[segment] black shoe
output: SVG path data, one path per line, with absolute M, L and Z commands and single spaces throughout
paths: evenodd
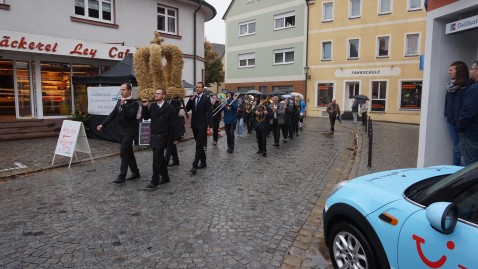
M 140 174 L 139 171 L 137 172 L 132 173 L 132 174 L 131 176 L 126 178 L 126 180 L 132 180 L 140 178 Z
M 229 153 L 233 153 L 233 150 L 229 148 L 230 149 L 227 149 L 228 154 Z
M 193 166 L 190 170 L 190 171 L 192 174 L 196 174 L 197 172 L 197 167 Z
M 198 167 L 198 169 L 202 169 L 207 167 L 207 164 L 205 163 L 200 163 L 202 164 L 198 165 L 197 169 Z
M 165 178 L 163 177 L 159 183 L 157 184 L 160 185 L 165 184 L 170 182 L 170 178 L 169 177 Z
M 299 133 L 297 133 L 296 135 L 298 138 L 299 134 Z
M 255 153 L 259 154 L 262 154 L 264 152 L 260 150 Z
M 276 144 L 272 144 L 274 145 L 272 146 L 279 147 L 279 143 L 274 143 Z
M 179 165 L 179 161 L 173 161 L 173 162 L 168 164 L 169 167 L 175 166 Z
M 150 189 L 154 189 L 155 188 L 160 184 L 150 182 L 145 188 Z
M 300 127 L 300 131 L 303 131 L 302 127 Z
M 263 152 L 262 155 L 263 157 L 267 157 L 267 152 Z
M 118 184 L 124 184 L 125 182 L 125 178 L 118 177 L 117 179 L 113 181 L 113 183 Z

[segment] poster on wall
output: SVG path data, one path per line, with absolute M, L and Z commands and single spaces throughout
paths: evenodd
M 120 91 L 120 86 L 110 86 L 108 87 L 87 87 L 88 105 L 88 113 L 94 115 L 109 115 L 114 108 L 117 102 L 121 98 Z

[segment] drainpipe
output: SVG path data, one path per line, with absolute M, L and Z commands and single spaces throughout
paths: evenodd
M 197 24 L 197 12 L 201 9 L 202 5 L 202 0 L 197 0 L 197 1 L 199 5 L 197 9 L 195 10 L 194 14 L 193 33 L 194 36 L 193 41 L 193 45 L 194 47 L 193 52 L 194 50 L 193 57 L 193 75 L 194 81 L 193 85 L 196 85 L 197 81 L 196 74 L 196 68 L 197 46 L 197 28 L 196 30 Z
M 309 0 L 305 0 L 306 5 L 307 9 L 307 19 L 306 39 L 305 50 L 306 48 L 305 55 L 305 67 L 309 68 L 308 67 L 308 41 L 309 23 L 309 8 L 308 4 Z M 308 75 L 309 76 L 308 71 L 305 75 L 305 91 L 304 98 L 307 106 L 308 103 L 307 94 Z M 310 73 L 310 68 L 309 71 Z

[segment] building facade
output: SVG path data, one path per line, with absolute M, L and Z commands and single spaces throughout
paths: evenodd
M 44 119 L 65 118 L 75 111 L 87 112 L 86 86 L 72 84 L 72 76 L 90 76 L 99 74 L 120 61 L 129 53 L 134 53 L 137 48 L 148 45 L 157 31 L 165 39 L 164 43 L 176 45 L 183 51 L 185 62 L 183 73 L 183 79 L 191 83 L 202 80 L 204 69 L 204 23 L 217 15 L 214 7 L 201 0 L 141 0 L 137 1 L 117 0 L 50 0 L 46 1 L 10 0 L 0 0 L 0 120 L 20 121 L 26 119 Z
M 420 119 L 423 72 L 420 68 L 420 60 L 424 50 L 426 12 L 422 0 L 348 0 L 344 1 L 324 0 L 308 1 L 309 11 L 308 63 L 307 98 L 308 116 L 326 116 L 325 107 L 332 99 L 336 99 L 343 111 L 351 111 L 353 96 L 360 94 L 369 97 L 369 116 L 376 120 L 412 123 L 419 123 Z
M 280 90 L 286 93 L 295 92 L 305 93 L 304 67 L 306 60 L 306 33 L 307 15 L 305 1 L 301 0 L 245 0 L 241 1 L 233 0 L 227 10 L 223 18 L 226 25 L 226 41 L 225 82 L 227 90 L 257 90 L 267 94 L 275 90 Z
M 474 60 L 478 59 L 478 2 L 474 0 L 447 0 L 433 1 L 429 0 L 426 27 L 427 34 L 425 46 L 426 55 L 424 63 L 423 104 L 420 128 L 418 158 L 418 167 L 423 167 L 441 164 L 452 164 L 453 143 L 448 132 L 446 119 L 444 115 L 444 108 L 446 91 L 445 84 L 449 78 L 448 73 L 450 64 L 455 61 L 463 61 L 470 67 Z

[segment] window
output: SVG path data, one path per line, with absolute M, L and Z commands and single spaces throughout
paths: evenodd
M 371 111 L 385 112 L 386 101 L 386 97 L 387 83 L 386 81 L 373 81 L 372 84 L 372 94 L 371 107 Z
M 239 26 L 239 36 L 242 36 L 254 34 L 256 33 L 256 22 L 254 21 L 250 21 L 248 22 L 240 23 Z
M 389 36 L 386 36 L 382 37 L 378 37 L 377 46 L 378 51 L 377 52 L 377 57 L 389 57 L 389 44 L 390 38 Z
M 89 19 L 94 19 L 96 20 L 112 22 L 113 15 L 112 12 L 113 12 L 112 1 L 110 0 L 75 0 L 75 15 L 87 17 Z
M 332 42 L 330 41 L 325 41 L 327 42 L 322 42 L 322 60 L 332 60 Z
M 391 1 L 393 0 L 379 0 L 379 14 L 386 14 L 391 13 Z
M 322 20 L 323 22 L 332 21 L 333 19 L 333 2 L 328 2 L 330 3 L 324 3 L 323 5 L 323 9 Z
M 317 102 L 317 106 L 321 106 L 324 107 L 328 105 L 331 101 L 333 99 L 334 85 L 333 83 L 319 83 L 318 85 Z
M 274 53 L 274 64 L 289 64 L 294 63 L 294 50 L 292 49 L 284 49 L 282 50 L 276 50 L 272 53 Z
M 259 86 L 259 91 L 263 94 L 267 94 L 268 92 L 268 86 Z
M 361 16 L 361 0 L 350 0 L 349 10 L 350 8 L 349 14 L 349 18 L 357 18 Z
M 158 4 L 157 9 L 157 30 L 160 32 L 177 35 L 177 10 L 172 8 L 165 7 Z
M 348 59 L 358 59 L 359 57 L 359 39 L 350 39 L 348 43 Z
M 346 86 L 348 90 L 348 97 L 349 99 L 353 99 L 354 97 L 355 96 L 359 94 L 360 86 L 360 82 L 348 82 L 347 81 Z
M 408 4 L 409 4 L 408 10 L 421 10 L 421 1 L 423 0 L 408 0 Z
M 6 2 L 6 0 L 0 0 L 0 9 L 9 10 L 10 8 L 10 4 L 9 6 Z
M 250 53 L 246 54 L 240 54 L 238 57 L 239 63 L 239 67 L 254 67 L 255 65 L 255 53 Z
M 281 29 L 294 27 L 295 25 L 295 14 L 294 12 L 291 12 L 287 13 L 274 16 L 274 29 L 276 30 Z
M 421 109 L 422 84 L 422 81 L 402 81 L 401 84 L 401 99 L 400 108 L 403 109 Z
M 281 91 L 287 94 L 289 94 L 293 92 L 294 91 L 294 87 L 291 85 L 287 85 L 285 86 L 274 86 L 272 87 L 272 91 Z
M 417 56 L 418 54 L 418 48 L 419 38 L 419 34 L 407 34 L 406 37 L 406 56 Z

